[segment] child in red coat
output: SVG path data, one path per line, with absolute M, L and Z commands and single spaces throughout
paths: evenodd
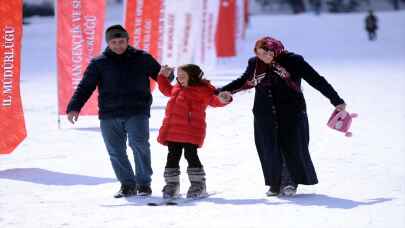
M 215 87 L 211 85 L 209 81 L 202 78 L 203 72 L 198 65 L 191 64 L 187 64 L 177 68 L 177 84 L 171 85 L 168 78 L 173 69 L 167 66 L 163 66 L 159 74 L 158 79 L 159 90 L 166 96 L 170 97 L 166 107 L 165 115 L 162 126 L 159 131 L 158 142 L 164 145 L 168 146 L 168 155 L 164 173 L 164 177 L 166 184 L 163 189 L 163 197 L 168 198 L 175 197 L 179 194 L 180 186 L 179 180 L 180 172 L 179 164 L 183 149 L 188 165 L 187 172 L 191 184 L 186 197 L 203 197 L 206 193 L 205 173 L 197 152 L 197 148 L 200 148 L 203 144 L 206 132 L 206 115 L 205 111 L 209 105 L 215 107 L 223 107 L 231 101 L 231 96 L 229 92 L 223 92 L 215 96 Z

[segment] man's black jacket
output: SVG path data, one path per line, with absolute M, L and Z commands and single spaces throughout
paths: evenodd
M 135 49 L 129 46 L 127 50 L 122 55 L 118 55 L 113 52 L 107 47 L 101 55 L 93 59 L 88 66 L 81 81 L 78 86 L 67 107 L 67 113 L 71 111 L 80 111 L 93 92 L 98 87 L 99 97 L 98 95 L 99 118 L 103 119 L 119 117 L 125 117 L 140 114 L 150 115 L 150 108 L 152 101 L 152 96 L 150 90 L 150 84 L 149 77 L 156 79 L 161 67 L 159 63 L 149 54 L 141 50 Z

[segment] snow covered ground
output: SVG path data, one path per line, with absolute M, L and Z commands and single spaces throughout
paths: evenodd
M 71 126 L 62 118 L 61 129 L 58 129 L 57 116 L 55 41 L 55 22 L 53 18 L 33 18 L 30 25 L 24 27 L 22 70 L 22 92 L 28 135 L 27 139 L 10 155 L 0 156 L 0 227 L 81 228 L 93 227 L 97 228 L 214 227 L 252 228 L 271 227 L 344 227 L 405 228 L 405 150 L 404 146 L 405 120 L 404 100 L 405 72 L 405 12 L 379 13 L 380 26 L 377 42 L 368 42 L 363 26 L 364 14 L 328 15 L 324 14 L 319 17 L 309 14 L 294 16 L 252 16 L 242 55 L 235 58 L 220 61 L 216 71 L 207 73 L 207 77 L 216 85 L 220 86 L 238 76 L 244 69 L 255 39 L 264 35 L 269 35 L 282 39 L 289 50 L 300 53 L 332 84 L 348 104 L 348 110 L 359 114 L 352 124 L 353 138 L 347 138 L 342 134 L 327 128 L 326 121 L 333 109 L 327 100 L 305 83 L 304 90 L 307 100 L 311 134 L 310 151 L 317 170 L 320 183 L 314 186 L 299 186 L 298 195 L 292 198 L 266 198 L 261 170 L 253 139 L 253 121 L 251 110 L 254 92 L 245 92 L 235 95 L 233 103 L 224 108 L 209 109 L 207 119 L 207 136 L 204 147 L 199 152 L 206 169 L 208 190 L 219 193 L 207 199 L 177 207 L 152 207 L 144 206 L 148 200 L 136 198 L 115 199 L 111 196 L 118 190 L 119 184 L 115 179 L 100 133 L 97 119 L 81 117 L 77 126 Z M 166 99 L 155 90 L 151 121 L 151 147 L 154 172 L 152 185 L 153 191 L 152 199 L 159 197 L 163 182 L 162 176 L 167 150 L 156 142 L 157 133 L 161 123 Z M 182 165 L 181 189 L 183 193 L 188 189 L 188 182 L 185 174 L 186 164 L 183 159 Z M 119 22 L 122 17 L 119 10 L 108 16 L 108 24 Z

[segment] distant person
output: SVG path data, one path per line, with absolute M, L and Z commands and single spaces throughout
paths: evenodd
M 101 55 L 93 59 L 88 66 L 82 79 L 72 97 L 67 108 L 67 118 L 72 123 L 76 123 L 80 111 L 93 92 L 97 87 L 99 94 L 98 99 L 100 126 L 102 135 L 116 176 L 121 184 L 121 189 L 113 196 L 119 198 L 134 195 L 149 195 L 153 192 L 150 186 L 152 173 L 149 137 L 149 121 L 152 98 L 149 78 L 157 79 L 161 66 L 150 54 L 132 47 L 128 44 L 129 35 L 121 25 L 114 25 L 106 29 L 105 35 L 108 46 Z M 133 152 L 135 163 L 135 174 L 127 155 L 127 140 Z
M 344 110 L 346 105 L 331 85 L 308 64 L 301 55 L 286 51 L 280 41 L 270 37 L 265 37 L 256 41 L 254 48 L 255 57 L 250 58 L 246 69 L 242 76 L 219 89 L 218 91 L 227 91 L 234 93 L 255 87 L 255 96 L 253 108 L 254 122 L 254 134 L 256 147 L 262 167 L 265 184 L 271 188 L 265 193 L 269 196 L 283 195 L 290 196 L 296 193 L 298 184 L 313 185 L 318 183 L 317 175 L 308 150 L 309 140 L 309 130 L 305 99 L 301 86 L 301 80 L 303 79 L 329 99 L 333 106 L 338 110 Z
M 206 195 L 206 181 L 204 168 L 199 158 L 197 151 L 203 144 L 206 133 L 206 110 L 208 106 L 219 107 L 225 106 L 231 101 L 231 97 L 230 93 L 225 92 L 215 95 L 216 89 L 212 86 L 208 80 L 203 79 L 203 72 L 198 65 L 191 64 L 186 64 L 177 68 L 177 84 L 171 85 L 168 78 L 172 71 L 169 67 L 163 66 L 158 78 L 159 89 L 165 96 L 169 97 L 162 126 L 159 131 L 158 142 L 168 147 L 168 153 L 164 173 L 165 185 L 163 189 L 163 198 L 172 198 L 178 196 L 180 189 L 180 170 L 179 163 L 183 152 L 188 163 L 187 172 L 189 180 L 191 184 L 187 192 L 187 198 L 198 198 Z
M 310 3 L 316 15 L 320 15 L 322 6 L 322 4 L 321 0 L 310 0 Z
M 366 30 L 368 33 L 369 40 L 376 40 L 377 36 L 376 32 L 378 28 L 378 20 L 376 16 L 374 14 L 372 10 L 369 10 L 369 12 L 365 20 Z

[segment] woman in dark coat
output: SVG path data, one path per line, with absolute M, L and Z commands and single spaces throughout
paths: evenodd
M 329 99 L 332 104 L 339 110 L 344 110 L 346 105 L 329 83 L 321 76 L 299 55 L 286 51 L 280 41 L 270 37 L 265 37 L 258 40 L 255 45 L 254 50 L 256 56 L 249 59 L 247 68 L 242 76 L 218 90 L 233 93 L 255 87 L 255 97 L 253 110 L 254 118 L 254 137 L 264 176 L 265 185 L 270 186 L 267 196 L 282 195 L 290 196 L 295 194 L 298 184 L 311 185 L 318 183 L 316 173 L 308 150 L 309 138 L 309 131 L 305 100 L 301 88 L 301 79 L 303 79 Z

